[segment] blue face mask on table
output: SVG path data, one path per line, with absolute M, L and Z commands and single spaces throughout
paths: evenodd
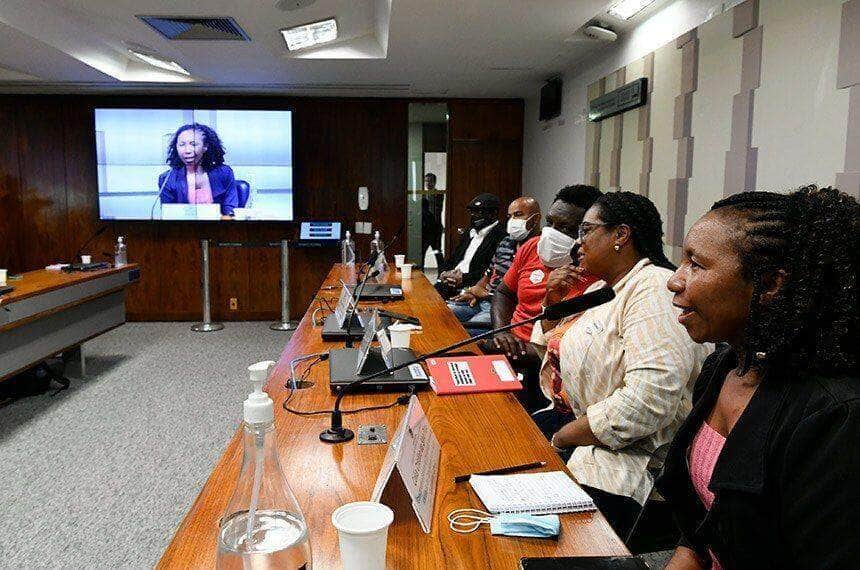
M 558 515 L 504 514 L 493 515 L 486 512 L 474 509 L 459 509 L 449 513 L 448 518 L 451 530 L 461 533 L 470 533 L 475 531 L 483 524 L 489 524 L 492 535 L 501 535 L 523 537 L 546 538 L 558 536 L 560 531 L 560 521 Z

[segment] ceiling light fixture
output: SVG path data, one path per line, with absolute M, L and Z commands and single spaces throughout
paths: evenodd
M 190 76 L 189 72 L 176 62 L 163 57 L 139 51 L 129 48 L 127 51 L 138 59 L 148 64 L 161 69 Z
M 289 50 L 294 51 L 334 41 L 338 36 L 337 24 L 334 18 L 330 18 L 325 20 L 281 30 L 283 36 Z
M 610 8 L 608 12 L 611 15 L 621 19 L 628 20 L 637 14 L 656 0 L 622 0 Z

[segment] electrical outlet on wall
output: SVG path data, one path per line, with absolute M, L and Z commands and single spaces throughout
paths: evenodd
M 234 297 L 230 297 L 232 298 L 229 298 L 229 309 L 234 311 L 239 309 L 238 308 L 238 299 Z

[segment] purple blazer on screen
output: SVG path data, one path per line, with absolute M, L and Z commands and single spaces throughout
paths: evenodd
M 230 167 L 222 164 L 207 172 L 214 202 L 219 204 L 223 215 L 232 216 L 238 204 L 238 198 L 234 174 Z M 159 176 L 158 185 L 161 190 L 160 195 L 161 203 L 188 203 L 188 191 L 186 175 L 186 171 L 184 167 L 170 169 L 164 172 Z

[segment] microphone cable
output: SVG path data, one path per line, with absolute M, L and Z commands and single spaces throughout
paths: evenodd
M 293 379 L 295 378 L 295 371 L 293 375 L 284 385 L 289 391 L 287 396 L 282 404 L 283 409 L 292 414 L 300 416 L 308 416 L 328 414 L 332 413 L 333 409 L 319 410 L 301 410 L 289 407 L 289 403 L 295 392 Z M 408 405 L 410 398 L 415 392 L 415 386 L 410 386 L 408 393 L 400 395 L 392 402 L 388 404 L 369 406 L 347 410 L 341 410 L 341 414 L 353 414 L 361 412 L 379 410 L 389 409 L 399 405 Z M 296 363 L 304 360 L 310 360 L 309 364 L 304 369 L 296 380 L 298 382 L 306 380 L 308 378 L 313 367 L 329 358 L 329 353 L 319 353 L 315 354 L 307 355 L 297 357 L 290 361 L 290 369 L 293 370 Z

